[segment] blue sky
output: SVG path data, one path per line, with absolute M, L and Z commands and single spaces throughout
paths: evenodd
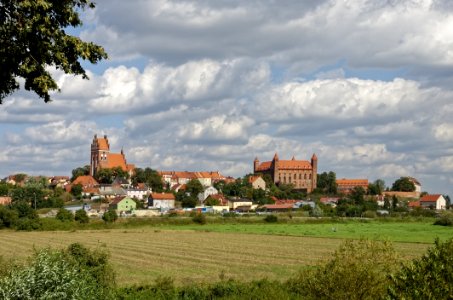
M 98 0 L 96 9 L 83 12 L 84 26 L 70 31 L 84 39 L 103 45 L 111 58 L 96 65 L 84 64 L 90 76 L 90 81 L 53 71 L 62 91 L 53 95 L 54 102 L 46 104 L 35 96 L 22 90 L 10 96 L 0 108 L 0 177 L 20 172 L 37 175 L 69 175 L 72 169 L 89 163 L 89 150 L 93 134 L 108 135 L 114 152 L 124 149 L 129 162 L 141 167 L 168 170 L 218 170 L 226 175 L 241 176 L 252 171 L 252 159 L 270 160 L 277 151 L 281 159 L 309 159 L 314 152 L 318 155 L 320 171 L 335 171 L 338 178 L 367 178 L 371 181 L 382 177 L 389 186 L 400 176 L 413 176 L 422 183 L 422 189 L 432 193 L 453 194 L 453 108 L 451 104 L 453 71 L 453 7 L 448 0 L 386 1 L 365 0 L 283 1 L 242 1 Z

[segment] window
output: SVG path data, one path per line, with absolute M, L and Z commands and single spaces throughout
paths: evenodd
M 299 174 L 299 180 L 303 179 L 302 178 L 302 174 Z
M 306 181 L 307 178 L 307 174 L 304 174 L 304 178 Z
M 297 175 L 295 174 L 294 174 L 294 178 L 295 180 Z
M 311 179 L 311 174 L 309 174 L 309 178 L 311 181 L 312 177 Z

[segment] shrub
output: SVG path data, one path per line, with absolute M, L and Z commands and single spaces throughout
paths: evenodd
M 192 221 L 195 223 L 203 225 L 206 224 L 207 220 L 206 221 L 206 216 L 204 214 L 200 213 L 196 214 L 196 215 L 192 217 Z
M 453 214 L 449 213 L 443 213 L 434 223 L 434 225 L 449 226 L 453 226 Z
M 383 297 L 386 293 L 387 286 L 390 281 L 388 276 L 393 272 L 398 265 L 398 259 L 395 251 L 390 243 L 386 242 L 363 240 L 358 241 L 348 241 L 341 245 L 339 249 L 335 252 L 332 259 L 325 264 L 315 269 L 302 272 L 292 279 L 287 282 L 288 288 L 295 293 L 300 294 L 305 299 L 378 299 Z
M 264 218 L 264 220 L 265 222 L 270 223 L 274 223 L 278 222 L 278 217 L 274 214 L 270 214 L 268 215 Z
M 55 218 L 63 222 L 71 222 L 74 220 L 74 216 L 73 213 L 68 210 L 64 209 L 65 208 L 60 208 L 57 213 Z
M 4 206 L 0 205 L 0 229 L 5 228 L 11 228 L 16 223 L 18 219 L 18 215 L 17 211 L 8 208 Z
M 115 222 L 118 218 L 118 216 L 115 210 L 108 210 L 110 211 L 106 211 L 103 215 L 102 218 L 106 223 L 110 223 Z
M 75 214 L 75 221 L 79 222 L 80 223 L 89 223 L 89 218 L 85 210 L 83 209 L 79 209 L 81 210 L 77 210 Z
M 22 230 L 27 231 L 36 230 L 41 228 L 41 223 L 39 219 L 25 217 L 17 219 L 16 226 L 15 226 L 17 230 Z
M 430 248 L 427 253 L 422 258 L 413 260 L 412 262 L 406 265 L 397 273 L 391 277 L 391 284 L 388 290 L 389 298 L 392 299 L 452 299 L 453 293 L 453 238 L 443 243 L 436 239 L 434 247 Z

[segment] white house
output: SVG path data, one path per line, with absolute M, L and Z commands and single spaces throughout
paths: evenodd
M 175 207 L 175 198 L 173 194 L 171 193 L 152 193 L 149 195 L 148 202 L 148 208 L 158 208 L 162 210 L 166 210 L 171 209 Z
M 146 198 L 151 191 L 151 190 L 146 189 L 132 188 L 128 188 L 130 189 L 126 189 L 127 196 L 131 198 L 135 198 L 139 200 L 141 200 L 146 199 Z
M 249 178 L 249 182 L 250 182 L 254 190 L 255 189 L 260 189 L 265 190 L 266 186 L 266 184 L 264 180 L 261 176 L 250 176 Z
M 218 194 L 218 190 L 215 188 L 211 186 L 211 187 L 206 188 L 204 191 L 198 194 L 198 198 L 201 203 L 203 203 L 209 196 Z
M 423 196 L 420 200 L 420 206 L 423 208 L 432 208 L 437 210 L 441 210 L 446 209 L 446 200 L 442 195 L 438 194 L 433 194 L 435 195 L 427 195 Z

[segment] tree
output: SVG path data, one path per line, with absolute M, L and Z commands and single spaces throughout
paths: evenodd
M 70 193 L 76 197 L 81 195 L 83 190 L 83 188 L 81 184 L 74 184 L 76 185 L 72 185 Z
M 353 241 L 349 240 L 342 244 L 327 263 L 315 269 L 307 270 L 302 271 L 294 278 L 288 282 L 289 289 L 302 296 L 303 299 L 380 299 L 386 292 L 387 286 L 390 280 L 389 275 L 398 267 L 399 259 L 391 244 L 387 242 L 365 240 Z
M 398 207 L 399 201 L 397 197 L 395 196 L 397 195 L 393 195 L 392 198 L 392 209 L 394 210 Z
M 215 206 L 220 205 L 220 201 L 217 199 L 210 196 L 207 196 L 209 197 L 205 200 L 204 204 L 207 206 Z
M 103 215 L 102 218 L 105 222 L 106 223 L 110 223 L 115 222 L 118 218 L 118 216 L 115 210 L 108 210 L 110 211 L 106 211 Z
M 100 183 L 110 184 L 118 177 L 125 178 L 129 178 L 129 174 L 120 167 L 115 167 L 113 168 L 103 168 L 96 172 L 95 176 L 94 176 L 96 180 Z
M 397 273 L 391 277 L 391 284 L 388 290 L 389 299 L 451 299 L 453 294 L 453 240 L 451 239 L 445 242 L 441 243 L 439 239 L 436 239 L 434 247 L 428 249 L 428 252 L 422 258 L 413 260 L 412 262 L 406 265 Z
M 82 176 L 89 175 L 90 173 L 90 165 L 84 165 L 86 166 L 75 168 L 77 169 L 73 169 L 72 172 L 71 182 L 75 180 L 77 177 Z
M 332 171 L 328 172 L 330 173 L 324 172 L 322 173 L 317 175 L 317 187 L 322 193 L 333 194 L 337 194 L 337 192 L 336 173 Z
M 63 222 L 70 222 L 74 220 L 74 216 L 73 213 L 68 210 L 64 209 L 65 208 L 60 208 L 57 213 L 55 218 Z
M 392 186 L 392 191 L 396 191 L 411 192 L 415 191 L 415 185 L 413 181 L 411 181 L 409 177 L 401 177 L 395 181 Z
M 46 102 L 51 101 L 49 91 L 58 90 L 58 86 L 47 69 L 48 66 L 53 66 L 69 74 L 80 75 L 85 79 L 89 79 L 79 60 L 79 59 L 88 60 L 92 63 L 96 63 L 102 59 L 106 59 L 107 55 L 102 47 L 90 42 L 84 42 L 80 38 L 66 34 L 67 27 L 79 27 L 82 23 L 79 17 L 79 11 L 88 8 L 94 8 L 94 4 L 89 0 L 42 0 L 38 1 L 32 0 L 2 0 L 0 6 L 0 63 L 1 67 L 0 78 L 0 102 L 20 87 L 16 78 L 21 77 L 25 79 L 25 89 L 33 91 Z
M 78 222 L 81 223 L 89 223 L 89 218 L 85 210 L 83 209 L 81 209 L 76 211 L 74 219 Z
M 205 190 L 204 189 L 202 185 L 198 179 L 191 179 L 186 185 L 186 192 L 188 192 L 191 196 L 195 197 L 199 196 L 197 195 Z
M 372 183 L 369 184 L 368 189 L 368 194 L 373 195 L 381 195 L 382 193 L 385 189 L 385 181 L 381 179 L 377 179 Z
M 131 179 L 133 185 L 137 185 L 139 183 L 144 183 L 148 186 L 151 187 L 154 192 L 162 192 L 163 190 L 163 184 L 162 179 L 158 172 L 150 168 L 140 169 L 142 168 L 137 168 L 134 170 L 134 174 Z

